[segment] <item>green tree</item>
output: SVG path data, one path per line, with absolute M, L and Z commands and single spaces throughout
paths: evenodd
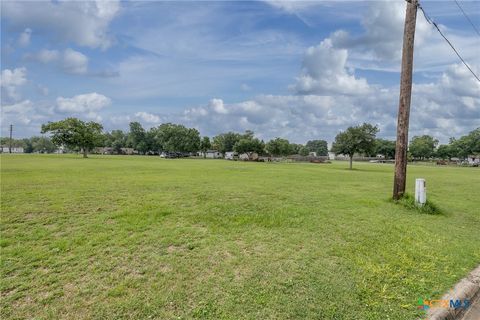
M 395 157 L 396 142 L 391 140 L 381 139 L 376 139 L 375 144 L 374 153 L 375 155 L 379 154 L 383 155 L 386 159 L 394 159 Z
M 378 131 L 377 127 L 367 123 L 357 126 L 347 128 L 347 130 L 338 134 L 335 138 L 335 140 L 332 145 L 332 151 L 336 154 L 344 154 L 349 156 L 350 162 L 349 166 L 352 170 L 353 157 L 355 153 L 361 153 L 370 154 L 375 146 L 375 138 Z
M 139 122 L 132 122 L 129 124 L 130 130 L 129 137 L 134 149 L 135 149 L 142 154 L 146 154 L 149 149 L 148 142 L 147 144 L 146 137 L 146 132 L 145 130 Z
M 288 154 L 299 154 L 300 152 L 300 151 L 304 146 L 300 144 L 290 143 L 290 149 L 289 147 L 290 153 Z
M 127 147 L 128 135 L 121 130 L 113 130 L 110 132 L 106 132 L 103 136 L 103 146 L 105 147 L 109 147 L 113 148 L 114 153 L 121 154 L 121 149 Z
M 22 139 L 24 147 L 24 152 L 27 153 L 32 153 L 34 152 L 34 148 L 32 142 L 31 143 L 31 138 L 24 138 L 26 139 Z
M 242 135 L 238 133 L 230 132 L 226 132 L 228 133 L 223 133 L 218 135 L 213 138 L 213 142 L 212 144 L 215 149 L 224 154 L 227 152 L 229 152 L 233 151 L 234 146 L 242 137 Z M 245 133 L 250 135 L 250 132 Z
M 446 159 L 450 159 L 452 156 L 452 151 L 453 151 L 451 146 L 443 144 L 443 145 L 438 146 L 438 147 L 435 153 L 436 157 L 437 157 L 444 160 Z
M 431 158 L 435 153 L 435 149 L 439 141 L 428 135 L 424 135 L 422 136 L 417 136 L 413 137 L 409 145 L 409 150 L 414 158 L 425 159 Z
M 317 156 L 327 156 L 328 154 L 328 145 L 326 141 L 324 140 L 311 140 L 306 143 L 306 148 L 307 148 L 309 152 L 316 152 Z
M 298 153 L 302 156 L 308 156 L 310 151 L 309 150 L 306 146 L 302 146 L 299 151 Z
M 57 148 L 53 142 L 49 138 L 45 137 L 40 137 L 37 136 L 29 138 L 32 149 L 32 152 L 47 153 L 54 153 Z
M 92 121 L 90 122 L 85 122 L 75 118 L 69 118 L 55 122 L 50 122 L 41 126 L 41 134 L 50 132 L 52 136 L 52 142 L 58 146 L 64 145 L 70 148 L 79 148 L 83 153 L 83 157 L 87 159 L 87 153 L 96 146 L 101 138 L 101 133 L 103 128 L 101 124 Z
M 199 132 L 195 129 L 191 128 L 186 128 L 185 126 L 171 123 L 167 123 L 159 126 L 156 130 L 156 134 L 155 138 L 158 144 L 161 148 L 161 150 L 172 152 L 195 152 L 199 150 L 201 141 Z
M 468 134 L 457 139 L 453 138 L 450 139 L 450 144 L 452 155 L 464 159 L 470 155 L 475 155 L 480 154 L 480 128 L 477 128 Z
M 208 136 L 204 136 L 201 141 L 200 145 L 200 149 L 203 153 L 205 159 L 206 157 L 206 151 L 210 149 L 211 148 L 211 144 L 210 139 Z
M 234 151 L 240 153 L 238 154 L 246 153 L 250 158 L 253 153 L 262 154 L 264 153 L 265 146 L 264 142 L 258 139 L 251 136 L 245 136 L 235 143 L 234 147 Z
M 277 137 L 277 138 L 271 140 L 266 144 L 265 148 L 269 154 L 273 155 L 274 156 L 286 156 L 292 154 L 292 150 L 291 145 L 288 140 Z

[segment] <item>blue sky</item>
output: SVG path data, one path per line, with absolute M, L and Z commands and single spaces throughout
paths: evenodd
M 105 129 L 127 129 L 129 121 L 140 121 L 146 128 L 166 122 L 182 123 L 199 129 L 202 135 L 212 136 L 221 132 L 252 130 L 262 139 L 280 136 L 301 144 L 310 139 L 332 139 L 342 129 L 365 121 L 379 125 L 381 137 L 394 138 L 395 128 L 405 0 L 386 1 L 300 1 L 132 2 L 63 2 L 14 2 L 2 1 L 1 41 L 2 97 L 2 135 L 6 135 L 10 123 L 14 123 L 16 137 L 39 135 L 40 124 L 72 116 L 103 122 Z M 464 134 L 480 126 L 480 85 L 459 61 L 451 49 L 419 12 L 417 19 L 414 84 L 410 135 L 432 134 L 445 143 L 449 137 Z M 425 1 L 421 4 L 442 29 L 475 71 L 480 74 L 480 38 L 453 1 Z M 460 1 L 461 5 L 476 25 L 480 29 L 480 2 Z

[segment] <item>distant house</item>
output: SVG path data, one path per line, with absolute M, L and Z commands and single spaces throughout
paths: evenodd
M 254 152 L 250 153 L 243 153 L 239 155 L 239 159 L 241 160 L 248 161 L 256 161 L 260 158 L 259 157 L 258 153 Z
M 93 152 L 93 153 L 100 154 L 110 155 L 113 154 L 113 148 L 109 147 L 96 147 Z
M 479 165 L 480 163 L 480 155 L 470 155 L 467 157 L 467 161 L 469 165 Z
M 328 159 L 331 160 L 335 160 L 335 153 L 333 152 L 328 152 Z
M 58 154 L 62 154 L 66 153 L 66 151 L 64 147 L 65 146 L 61 146 L 57 148 L 54 153 Z
M 207 150 L 204 157 L 212 159 L 217 159 L 222 158 L 222 154 L 219 151 L 215 150 Z
M 131 155 L 138 154 L 138 151 L 133 148 L 121 148 L 121 153 L 125 155 Z
M 233 160 L 238 159 L 238 153 L 234 152 L 226 152 L 225 155 L 225 159 L 228 160 Z
M 316 157 L 317 157 L 317 153 L 315 152 L 309 152 L 309 156 Z
M 11 149 L 11 153 L 24 153 L 24 148 L 22 147 L 12 147 Z M 7 147 L 3 146 L 2 147 L 2 153 L 10 153 L 10 150 L 8 146 Z

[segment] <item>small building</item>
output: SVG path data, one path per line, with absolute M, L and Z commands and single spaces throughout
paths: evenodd
M 113 148 L 109 147 L 96 147 L 93 151 L 93 153 L 98 154 L 110 155 L 113 154 Z
M 212 159 L 217 159 L 222 158 L 222 154 L 219 151 L 215 150 L 207 150 L 204 157 Z
M 228 160 L 234 160 L 238 159 L 238 153 L 234 152 L 226 152 L 225 155 L 225 159 Z
M 317 157 L 317 153 L 315 152 L 309 152 L 309 154 L 308 155 L 313 157 Z
M 476 166 L 480 165 L 480 155 L 470 155 L 467 157 L 467 161 L 469 165 L 478 165 Z
M 138 151 L 133 148 L 122 148 L 120 149 L 122 154 L 127 155 L 131 155 L 138 154 Z
M 241 160 L 248 161 L 256 161 L 260 158 L 259 157 L 258 153 L 254 152 L 250 152 L 252 153 L 243 153 L 239 155 L 239 159 Z
M 65 146 L 61 146 L 57 148 L 54 152 L 54 153 L 58 154 L 62 154 L 66 153 L 66 151 L 64 147 Z
M 335 153 L 330 151 L 329 153 L 328 151 L 328 159 L 331 160 L 335 160 Z
M 11 153 L 24 153 L 24 148 L 22 147 L 13 147 L 12 145 L 11 149 Z M 10 153 L 10 148 L 8 147 L 2 146 L 2 153 Z

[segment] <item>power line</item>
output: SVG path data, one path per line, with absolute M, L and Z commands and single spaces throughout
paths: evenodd
M 419 2 L 417 5 L 421 10 L 425 18 L 428 23 L 433 25 L 454 51 L 459 58 L 468 69 L 480 83 L 480 79 L 474 72 L 461 56 L 458 51 L 457 51 L 453 45 L 446 37 L 442 32 L 435 21 L 432 20 L 427 14 Z
M 472 26 L 473 28 L 480 37 L 480 33 L 476 26 L 474 24 L 468 16 L 460 5 L 458 1 L 456 0 L 454 0 L 454 1 L 465 17 L 469 22 Z

